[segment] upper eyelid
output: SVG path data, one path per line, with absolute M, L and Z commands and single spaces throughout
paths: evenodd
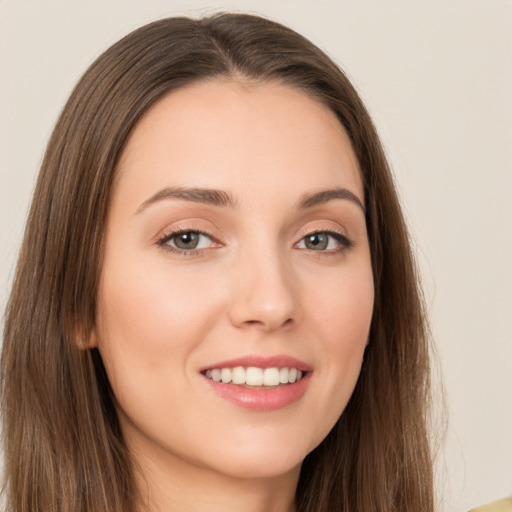
M 308 236 L 312 234 L 319 233 L 328 233 L 326 234 L 332 233 L 339 234 L 343 236 L 347 236 L 343 233 L 343 229 L 337 229 L 333 227 L 313 227 L 315 228 L 305 230 L 302 235 L 302 237 Z
M 201 228 L 192 226 L 181 225 L 169 229 L 163 230 L 156 236 L 156 240 L 161 240 L 164 238 L 170 238 L 177 235 L 190 232 L 197 233 L 204 235 L 214 240 L 216 239 L 216 235 L 213 234 L 211 230 Z M 318 227 L 316 226 L 312 228 L 304 230 L 300 235 L 300 240 L 305 237 L 317 233 L 331 233 L 340 235 L 344 237 L 349 238 L 344 229 L 340 229 L 330 226 Z
M 198 229 L 180 229 L 178 228 L 164 233 L 160 236 L 157 237 L 157 243 L 162 244 L 166 243 L 169 240 L 181 234 L 190 232 L 197 233 L 204 236 L 208 237 L 213 242 L 218 242 L 218 240 L 211 234 L 205 231 Z
M 162 234 L 157 236 L 157 239 L 168 238 L 184 233 L 189 232 L 193 232 L 201 234 L 209 237 L 215 240 L 215 236 L 209 231 L 201 228 L 184 226 L 180 226 L 168 230 L 164 230 Z M 301 233 L 301 239 L 307 236 L 317 233 L 328 233 L 338 234 L 348 238 L 342 229 L 338 229 L 331 227 L 317 227 L 308 229 Z
M 316 233 L 320 233 L 333 234 L 338 235 L 348 240 L 352 240 L 352 237 L 348 233 L 346 228 L 340 225 L 337 226 L 320 224 L 315 226 L 301 230 L 300 239 L 311 235 Z
M 215 240 L 216 236 L 213 232 L 214 230 L 202 227 L 197 225 L 195 221 L 190 223 L 185 221 L 170 227 L 167 227 L 159 231 L 159 233 L 155 236 L 155 240 L 157 241 L 184 233 L 189 232 L 195 232 L 209 237 Z
M 163 244 L 173 237 L 185 232 L 195 232 L 208 237 L 214 242 L 225 246 L 225 241 L 223 237 L 215 233 L 218 229 L 205 228 L 201 225 L 204 221 L 197 222 L 197 219 L 191 219 L 190 221 L 184 220 L 174 226 L 161 230 L 159 234 L 154 239 L 157 244 Z M 304 227 L 296 231 L 296 236 L 293 247 L 306 237 L 316 233 L 323 233 L 337 235 L 342 238 L 341 243 L 344 241 L 353 245 L 353 238 L 347 233 L 347 229 L 344 226 L 340 225 L 332 226 L 331 222 L 324 219 L 323 222 L 317 220 L 318 224 L 313 226 Z
M 211 237 L 214 236 L 205 230 L 196 228 L 181 227 L 177 227 L 179 228 L 173 228 L 167 231 L 164 231 L 164 235 L 162 236 L 168 236 L 168 237 L 177 235 L 190 232 L 196 233 L 204 235 Z
M 326 234 L 334 238 L 341 243 L 345 243 L 346 245 L 353 246 L 354 244 L 353 240 L 346 235 L 337 230 L 329 229 L 322 229 L 318 230 L 314 230 L 303 235 L 295 245 L 299 243 L 309 236 L 316 234 Z

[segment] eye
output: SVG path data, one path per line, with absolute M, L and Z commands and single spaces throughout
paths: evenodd
M 352 242 L 342 234 L 334 232 L 316 232 L 307 235 L 302 239 L 299 242 L 296 247 L 300 249 L 306 249 L 314 251 L 340 252 L 353 246 Z
M 182 252 L 204 249 L 213 246 L 213 241 L 211 237 L 204 233 L 198 231 L 188 230 L 186 231 L 180 231 L 169 234 L 162 238 L 158 243 L 165 248 L 169 250 L 176 250 Z

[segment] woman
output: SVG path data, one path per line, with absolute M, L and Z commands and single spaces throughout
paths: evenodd
M 332 61 L 308 41 L 281 25 L 250 15 L 221 14 L 199 20 L 172 18 L 152 23 L 130 34 L 100 56 L 77 85 L 61 115 L 48 146 L 33 199 L 7 315 L 2 360 L 2 398 L 8 511 L 264 510 L 269 511 L 433 511 L 432 459 L 428 438 L 429 379 L 428 337 L 416 272 L 403 218 L 385 157 L 370 118 L 353 87 Z

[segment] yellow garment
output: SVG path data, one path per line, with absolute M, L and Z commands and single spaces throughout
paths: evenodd
M 512 498 L 507 498 L 492 503 L 490 504 L 475 508 L 468 512 L 512 512 Z

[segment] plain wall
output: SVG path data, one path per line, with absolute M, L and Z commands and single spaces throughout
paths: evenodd
M 131 30 L 158 17 L 185 13 L 194 16 L 220 9 L 250 11 L 266 15 L 303 33 L 327 52 L 348 72 L 369 107 L 388 151 L 412 231 L 425 282 L 427 301 L 444 377 L 450 417 L 444 452 L 439 464 L 439 479 L 443 510 L 456 512 L 512 494 L 512 171 L 512 2 L 508 0 L 353 1 L 245 0 L 226 2 L 191 1 L 125 0 L 52 1 L 48 0 L 0 0 L 0 307 L 6 302 L 35 177 L 46 143 L 57 116 L 78 77 L 101 51 Z

